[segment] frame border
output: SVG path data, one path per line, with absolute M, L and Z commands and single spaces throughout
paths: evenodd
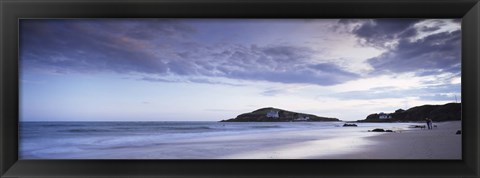
M 126 0 L 0 0 L 0 101 L 0 177 L 88 177 L 123 176 L 127 177 L 138 176 L 173 177 L 352 177 L 356 176 L 371 177 L 476 177 L 480 176 L 479 148 L 480 90 L 480 5 L 479 0 L 313 0 L 162 0 L 144 0 L 140 1 Z M 462 18 L 462 119 L 462 160 L 312 160 L 18 160 L 18 56 L 18 19 L 23 18 L 154 18 L 152 17 L 171 18 Z

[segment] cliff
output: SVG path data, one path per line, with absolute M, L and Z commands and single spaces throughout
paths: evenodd
M 407 110 L 399 109 L 392 113 L 374 113 L 369 115 L 363 120 L 358 120 L 358 122 L 410 122 L 425 121 L 426 116 L 434 121 L 448 121 L 461 120 L 461 103 L 449 103 L 444 105 L 424 105 L 411 108 Z
M 321 117 L 311 114 L 300 113 L 296 112 L 289 111 L 276 108 L 269 107 L 267 108 L 262 108 L 249 113 L 240 114 L 235 118 L 230 119 L 226 120 L 222 120 L 221 122 L 283 122 L 304 121 L 310 122 L 315 121 L 339 121 L 339 119 L 335 118 Z

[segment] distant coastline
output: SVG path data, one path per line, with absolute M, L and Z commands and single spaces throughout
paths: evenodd
M 425 121 L 425 118 L 429 118 L 436 122 L 447 121 L 461 121 L 461 103 L 448 103 L 443 105 L 425 105 L 413 107 L 406 110 L 401 109 L 397 109 L 397 110 L 391 113 L 374 113 L 369 115 L 363 120 L 359 120 L 356 122 L 416 122 Z
M 364 120 L 350 121 L 345 122 L 375 122 L 379 123 L 400 122 L 421 122 L 425 120 L 425 118 L 429 118 L 436 122 L 449 121 L 461 121 L 461 103 L 448 103 L 443 105 L 423 105 L 410 108 L 406 110 L 402 109 L 398 109 L 391 113 L 382 113 L 384 112 L 368 114 Z M 267 107 L 265 108 L 258 109 L 249 113 L 244 113 L 237 116 L 237 117 L 225 120 L 221 120 L 220 122 L 326 122 L 333 121 L 343 121 L 334 117 L 327 117 L 317 116 L 312 114 L 300 113 L 272 107 Z

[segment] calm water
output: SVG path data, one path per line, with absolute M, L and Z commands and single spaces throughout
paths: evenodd
M 389 124 L 373 123 L 365 123 L 359 124 L 359 127 L 349 128 L 341 127 L 344 122 L 252 122 L 244 123 L 230 122 L 226 123 L 222 122 L 20 122 L 20 134 L 19 153 L 20 159 L 58 159 L 76 157 L 72 155 L 82 155 L 86 158 L 95 158 L 88 153 L 103 152 L 114 152 L 126 148 L 131 150 L 169 143 L 174 141 L 198 138 L 203 138 L 254 133 L 265 133 L 300 130 L 325 130 L 326 136 L 335 137 L 339 137 L 348 133 L 360 134 L 374 128 L 384 128 Z M 396 124 L 407 127 L 408 123 L 398 123 Z

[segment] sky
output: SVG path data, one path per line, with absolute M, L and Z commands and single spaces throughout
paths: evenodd
M 383 112 L 387 113 L 427 104 L 444 104 L 461 100 L 461 28 L 459 19 L 21 19 L 20 24 L 20 121 L 216 121 L 233 118 L 241 114 L 265 107 L 272 107 L 326 117 L 334 117 L 344 121 L 365 119 L 368 114 Z

